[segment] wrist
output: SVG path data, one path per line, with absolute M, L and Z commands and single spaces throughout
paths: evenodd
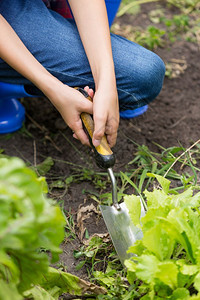
M 117 92 L 116 80 L 115 77 L 113 78 L 104 77 L 97 82 L 95 82 L 95 90 L 96 92 L 100 92 L 105 94 L 107 95 L 111 95 L 116 96 Z
M 110 73 L 108 70 L 99 74 L 98 78 L 94 79 L 95 83 L 95 88 L 96 92 L 98 90 L 116 90 L 116 80 L 114 71 L 110 71 Z
M 115 73 L 113 60 L 109 57 L 110 58 L 105 58 L 105 57 L 102 59 L 100 59 L 96 62 L 95 60 L 95 64 L 91 65 L 92 72 L 96 87 L 97 88 L 101 82 L 102 83 L 110 82 L 112 83 L 116 81 L 115 77 Z
M 40 80 L 38 84 L 37 85 L 40 90 L 45 94 L 45 96 L 51 100 L 53 98 L 54 100 L 54 95 L 56 95 L 59 91 L 63 85 L 63 83 L 49 73 L 47 74 L 43 74 L 42 78 L 40 78 Z

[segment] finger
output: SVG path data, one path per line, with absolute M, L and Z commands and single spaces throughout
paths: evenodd
M 79 105 L 78 109 L 80 113 L 85 112 L 91 114 L 93 113 L 93 103 L 83 96 L 83 97 L 80 103 L 79 104 Z
M 74 138 L 78 140 L 78 138 L 74 132 L 73 137 Z
M 95 97 L 94 96 L 94 92 L 93 89 L 89 89 L 88 93 L 91 98 Z
M 89 86 L 85 86 L 84 89 L 88 94 L 89 88 Z
M 81 141 L 82 144 L 84 145 L 88 145 L 88 146 L 90 145 L 88 137 L 83 129 L 82 122 L 80 118 L 74 125 L 72 129 L 74 132 L 73 137 L 75 134 L 75 138 L 76 138 Z
M 86 86 L 84 89 L 92 99 L 94 97 L 94 93 L 93 89 L 89 88 L 89 86 Z
M 118 129 L 119 125 L 119 118 L 117 117 L 111 117 L 113 118 L 109 118 L 109 120 L 107 124 L 106 123 L 105 132 L 106 133 L 109 146 L 112 147 L 116 144 L 117 134 Z
M 107 139 L 108 143 L 111 148 L 116 144 L 117 136 L 117 132 L 111 135 L 107 135 Z
M 94 116 L 94 126 L 95 126 L 94 128 L 93 139 L 92 141 L 94 146 L 96 147 L 100 145 L 102 137 L 104 136 L 105 130 L 106 117 L 103 117 L 99 115 L 98 116 Z

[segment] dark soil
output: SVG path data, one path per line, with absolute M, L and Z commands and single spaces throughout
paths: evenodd
M 163 89 L 155 101 L 149 105 L 147 112 L 143 115 L 137 118 L 130 120 L 121 120 L 119 129 L 118 140 L 116 145 L 113 150 L 115 152 L 117 160 L 114 170 L 124 170 L 124 166 L 134 158 L 136 147 L 131 140 L 148 146 L 150 150 L 159 152 L 160 150 L 153 142 L 167 148 L 172 146 L 181 145 L 186 148 L 199 139 L 200 125 L 199 117 L 200 115 L 200 63 L 199 65 L 200 54 L 198 45 L 181 40 L 156 51 L 166 63 L 173 59 L 184 59 L 187 64 L 187 69 L 176 78 L 172 79 L 165 78 Z M 72 138 L 71 130 L 65 126 L 60 116 L 48 100 L 43 98 L 28 98 L 23 100 L 27 115 L 25 125 L 26 130 L 22 130 L 11 135 L 3 136 L 0 139 L 0 148 L 5 149 L 5 154 L 19 157 L 33 165 L 39 163 L 49 156 L 55 159 L 55 164 L 47 175 L 47 180 L 51 183 L 55 177 L 66 178 L 72 173 L 72 166 L 68 163 L 73 163 L 86 167 L 90 164 L 96 171 L 100 171 L 93 162 L 91 151 Z M 60 201 L 64 204 L 64 208 L 72 213 L 75 217 L 80 205 L 89 205 L 91 202 L 97 205 L 83 190 L 95 191 L 94 185 L 87 181 L 80 183 L 74 183 L 70 185 L 68 190 L 54 190 L 50 196 Z M 75 273 L 84 278 L 87 274 L 84 269 L 78 272 L 74 269 L 77 262 L 73 257 L 73 250 L 79 248 L 81 243 L 78 238 L 63 245 L 64 252 L 61 256 L 61 262 L 66 265 L 69 272 Z M 126 23 L 134 25 L 149 24 L 147 14 L 153 5 L 144 5 L 139 16 L 124 16 L 116 21 L 120 23 Z M 90 235 L 94 233 L 106 233 L 106 228 L 101 218 L 94 213 L 90 219 L 86 220 L 85 224 Z

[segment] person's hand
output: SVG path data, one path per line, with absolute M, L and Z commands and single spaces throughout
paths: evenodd
M 106 134 L 108 143 L 110 147 L 114 146 L 116 142 L 118 126 L 119 126 L 119 111 L 117 91 L 115 90 L 106 92 L 105 88 L 103 91 L 99 90 L 95 92 L 86 85 L 85 90 L 93 100 L 93 116 L 95 127 L 93 137 L 93 144 L 95 147 L 99 145 L 104 134 Z
M 93 100 L 94 94 L 94 93 L 93 89 L 89 88 L 89 86 L 86 86 L 84 89 Z M 77 135 L 75 134 L 77 133 L 73 133 L 73 137 L 76 139 L 79 139 Z
M 54 105 L 60 113 L 67 125 L 71 128 L 74 133 L 73 136 L 81 141 L 82 144 L 90 145 L 89 140 L 83 128 L 82 122 L 80 116 L 81 113 L 84 112 L 91 114 L 93 113 L 93 103 L 84 97 L 79 91 L 64 84 L 59 83 L 50 90 L 46 94 L 49 99 Z M 93 96 L 93 91 L 88 88 L 88 91 L 91 97 Z
M 95 147 L 99 145 L 104 134 L 106 134 L 108 143 L 111 148 L 115 145 L 117 137 L 117 132 L 119 124 L 119 112 L 118 99 L 117 90 L 113 89 L 114 90 L 107 89 L 107 91 L 104 87 L 104 89 L 98 89 L 95 93 L 93 99 L 93 116 L 95 127 L 93 137 L 93 144 Z

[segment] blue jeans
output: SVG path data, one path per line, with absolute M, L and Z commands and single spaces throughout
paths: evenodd
M 52 74 L 64 83 L 72 87 L 77 86 L 83 87 L 88 85 L 92 88 L 95 87 L 93 78 L 87 57 L 84 50 L 74 21 L 65 19 L 55 12 L 48 9 L 41 0 L 0 0 L 0 12 L 10 24 L 29 50 L 44 67 Z M 152 101 L 159 93 L 162 87 L 165 71 L 165 67 L 163 62 L 159 56 L 137 44 L 117 35 L 111 34 L 111 39 L 119 99 L 120 110 L 134 109 L 145 105 Z M 22 84 L 30 84 L 30 82 L 0 59 L 0 81 Z

